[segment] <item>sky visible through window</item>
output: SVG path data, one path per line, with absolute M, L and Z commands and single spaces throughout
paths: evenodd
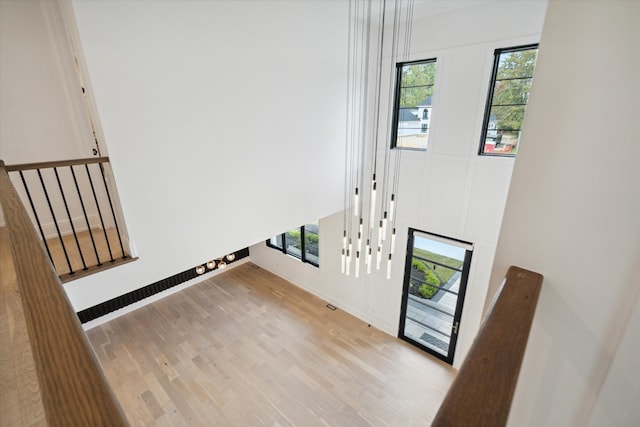
M 465 256 L 465 250 L 462 248 L 456 246 L 443 243 L 426 238 L 415 236 L 414 241 L 414 247 L 421 249 L 457 260 L 463 261 Z

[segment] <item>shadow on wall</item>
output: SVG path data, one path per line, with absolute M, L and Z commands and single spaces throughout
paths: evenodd
M 612 362 L 623 335 L 627 329 L 630 317 L 637 303 L 640 292 L 640 283 L 619 301 L 617 315 L 611 319 L 611 324 L 604 329 L 611 332 L 607 337 L 607 341 L 599 343 L 599 351 L 590 357 L 588 352 L 584 351 L 585 344 L 590 347 L 598 341 L 596 335 L 590 331 L 580 317 L 555 289 L 554 283 L 547 276 L 542 288 L 538 305 L 538 312 L 531 331 L 528 347 L 545 351 L 546 359 L 530 359 L 532 353 L 528 352 L 523 363 L 530 365 L 521 373 L 530 372 L 530 377 L 520 376 L 520 382 L 545 384 L 534 388 L 547 390 L 544 394 L 540 394 L 534 402 L 514 402 L 512 413 L 521 412 L 516 419 L 527 419 L 540 425 L 588 425 L 593 408 L 609 375 Z M 559 405 L 566 406 L 571 399 L 576 403 L 568 405 L 578 408 L 575 414 L 567 414 L 568 418 L 564 420 L 551 419 L 551 414 L 559 412 L 548 409 Z M 565 394 L 567 382 L 573 383 L 574 389 L 581 391 L 570 396 Z M 620 384 L 617 390 L 628 390 L 634 388 Z M 628 376 L 623 376 L 620 380 L 629 382 Z M 556 319 L 564 319 L 560 323 Z

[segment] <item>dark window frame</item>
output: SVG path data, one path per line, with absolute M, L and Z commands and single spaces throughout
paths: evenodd
M 487 135 L 493 101 L 494 91 L 498 74 L 500 54 L 501 55 L 505 53 L 529 50 L 534 49 L 539 49 L 539 44 L 538 43 L 495 49 L 494 52 L 494 58 L 492 72 L 490 80 L 484 114 L 478 155 L 484 156 L 505 157 L 514 158 L 517 153 L 500 153 L 484 152 L 487 138 Z M 525 108 L 528 103 L 528 98 L 527 103 L 523 104 Z M 499 130 L 496 125 L 496 132 L 500 131 Z
M 271 248 L 297 259 L 303 262 L 311 265 L 315 267 L 319 268 L 319 261 L 317 263 L 308 258 L 306 252 L 307 252 L 305 246 L 306 242 L 305 235 L 306 234 L 305 225 L 292 229 L 280 234 L 274 236 L 266 241 L 266 245 Z M 301 248 L 300 251 L 301 253 L 299 257 L 295 254 L 287 251 L 286 239 L 286 235 L 288 231 L 294 231 L 300 231 Z M 271 239 L 277 237 L 280 236 L 282 244 L 282 247 L 280 247 L 271 243 Z M 317 232 L 318 236 L 319 236 L 319 231 Z M 319 254 L 318 257 L 319 260 Z
M 409 227 L 408 232 L 407 247 L 405 259 L 405 271 L 403 281 L 403 292 L 401 306 L 400 320 L 398 330 L 398 338 L 411 344 L 448 364 L 453 365 L 454 357 L 461 324 L 462 315 L 470 273 L 473 254 L 473 243 L 466 241 Z M 461 275 L 461 283 L 458 292 L 456 307 L 454 313 L 451 317 L 453 326 L 450 341 L 448 354 L 444 355 L 437 352 L 406 335 L 405 330 L 408 305 L 409 284 L 411 279 L 411 275 L 412 259 L 417 258 L 414 254 L 414 240 L 417 233 L 450 242 L 449 244 L 455 245 L 455 242 L 465 245 L 471 245 L 472 249 L 465 249 L 465 254 L 462 266 L 458 269 L 442 264 L 440 264 L 429 259 L 419 258 L 433 264 L 434 263 L 453 270 L 460 271 Z
M 437 64 L 437 57 L 432 58 L 396 63 L 396 69 L 395 84 L 393 109 L 392 128 L 390 146 L 391 149 L 407 150 L 414 151 L 426 151 L 427 147 L 423 148 L 405 147 L 397 145 L 398 135 L 398 130 L 400 111 L 400 105 L 402 85 L 402 68 L 406 66 L 432 63 Z M 435 86 L 435 80 L 431 87 Z

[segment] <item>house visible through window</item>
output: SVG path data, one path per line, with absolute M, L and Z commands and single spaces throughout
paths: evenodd
M 435 77 L 436 59 L 424 60 L 397 64 L 396 88 L 393 121 L 393 135 L 391 143 L 391 148 L 401 148 L 425 150 L 427 147 L 432 105 L 433 89 Z
M 293 229 L 273 237 L 266 242 L 267 246 L 278 250 L 285 254 L 292 256 L 317 267 L 319 266 L 319 242 L 318 223 L 308 224 L 301 227 Z
M 514 156 L 517 152 L 525 110 L 528 100 L 538 50 L 537 45 L 519 47 L 496 50 L 494 64 L 485 113 L 482 132 L 480 154 Z

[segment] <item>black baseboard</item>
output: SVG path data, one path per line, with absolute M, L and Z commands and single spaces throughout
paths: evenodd
M 161 292 L 200 276 L 196 271 L 196 267 L 194 267 L 151 284 L 93 306 L 78 312 L 77 314 L 82 324 L 95 319 Z M 249 256 L 249 248 L 244 249 L 234 252 L 235 258 L 231 261 L 227 261 L 226 264 L 231 264 Z M 207 269 L 206 263 L 202 263 L 205 268 L 205 273 L 218 269 Z

